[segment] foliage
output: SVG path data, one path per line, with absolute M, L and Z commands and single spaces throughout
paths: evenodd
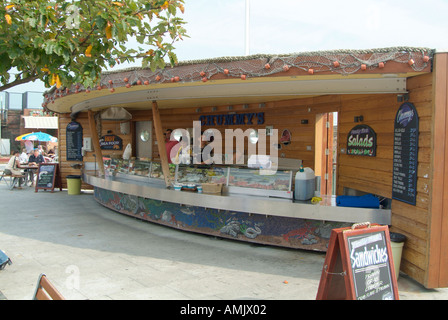
M 102 70 L 124 62 L 133 62 L 140 58 L 144 67 L 149 67 L 153 70 L 165 67 L 167 58 L 172 66 L 178 63 L 173 44 L 187 35 L 183 26 L 185 22 L 176 15 L 184 11 L 183 0 L 125 0 L 121 1 L 99 0 L 74 0 L 70 1 L 58 0 L 47 1 L 9 0 L 0 4 L 0 92 L 16 85 L 40 79 L 48 86 L 67 87 L 73 84 L 82 84 L 87 88 L 98 84 Z M 128 47 L 130 40 L 139 43 L 137 48 Z

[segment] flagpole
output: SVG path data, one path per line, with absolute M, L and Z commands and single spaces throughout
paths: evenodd
M 246 21 L 245 40 L 245 55 L 248 56 L 250 52 L 250 0 L 246 0 Z

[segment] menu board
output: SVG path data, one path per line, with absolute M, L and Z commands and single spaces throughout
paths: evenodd
M 37 179 L 35 187 L 35 193 L 40 189 L 49 189 L 53 192 L 54 188 L 59 187 L 62 191 L 62 187 L 60 173 L 58 163 L 40 163 L 37 174 Z
M 379 232 L 369 233 L 352 236 L 347 236 L 348 251 L 350 256 L 351 269 L 354 287 L 354 292 L 357 300 L 393 300 L 394 296 L 389 253 L 387 247 L 386 239 L 384 230 Z
M 419 121 L 417 111 L 412 103 L 406 102 L 400 106 L 396 115 L 394 126 L 393 170 L 392 193 L 392 198 L 398 200 L 414 205 L 416 204 L 416 196 L 418 149 Z
M 82 153 L 83 139 L 83 129 L 79 122 L 72 121 L 67 125 L 66 130 L 66 137 L 67 161 L 82 161 L 83 159 Z
M 388 226 L 383 226 L 367 222 L 355 224 L 351 227 L 337 228 L 332 230 L 316 299 L 321 300 L 399 300 L 398 288 L 393 259 Z

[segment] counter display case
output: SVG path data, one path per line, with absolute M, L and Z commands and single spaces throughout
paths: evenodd
M 161 164 L 158 162 L 151 162 L 150 178 L 164 180 L 164 177 Z M 176 165 L 173 164 L 169 164 L 170 175 L 174 177 L 175 175 L 176 169 Z
M 175 179 L 176 183 L 194 183 L 199 184 L 204 183 L 208 183 L 227 184 L 228 167 L 200 167 L 184 166 L 182 165 L 177 167 Z
M 289 170 L 278 170 L 272 174 L 262 174 L 260 170 L 256 169 L 238 168 L 229 168 L 227 187 L 229 193 L 245 194 L 261 196 L 276 197 L 293 199 L 292 184 L 293 171 Z
M 208 183 L 223 184 L 225 192 L 232 194 L 251 195 L 269 197 L 276 197 L 289 199 L 293 198 L 292 186 L 293 180 L 293 170 L 278 170 L 274 173 L 270 174 L 261 174 L 259 169 L 222 166 L 205 166 L 179 165 L 169 164 L 170 173 L 176 184 L 199 184 Z M 160 162 L 136 160 L 110 159 L 105 159 L 104 162 L 108 174 L 116 177 L 144 182 L 159 184 L 164 183 L 164 178 Z
M 148 177 L 151 169 L 151 162 L 138 160 L 130 160 L 129 165 L 129 172 L 127 173 L 138 176 Z

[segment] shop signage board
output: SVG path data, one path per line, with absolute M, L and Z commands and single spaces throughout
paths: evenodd
M 82 153 L 83 141 L 83 129 L 80 123 L 73 121 L 67 125 L 66 130 L 66 142 L 67 156 L 66 154 L 67 161 L 82 161 L 83 159 Z
M 392 256 L 388 226 L 372 225 L 368 222 L 363 224 L 356 224 L 351 227 L 334 229 L 333 228 L 317 294 L 317 300 L 399 300 L 397 281 Z
M 353 128 L 350 131 L 347 138 L 347 155 L 355 155 L 372 157 L 376 157 L 376 150 L 377 144 L 376 137 L 376 133 L 370 126 L 366 125 L 358 125 Z
M 399 107 L 395 118 L 394 127 L 393 170 L 392 193 L 392 198 L 412 205 L 416 204 L 417 183 L 418 151 L 419 119 L 416 109 L 412 103 L 406 102 Z
M 104 135 L 104 136 L 100 138 L 99 143 L 100 141 L 100 148 L 103 150 L 122 150 L 123 148 L 123 144 L 122 140 L 119 136 L 110 134 L 111 135 Z
M 259 125 L 264 124 L 265 121 L 264 116 L 264 112 L 257 113 L 244 113 L 238 114 L 234 113 L 217 115 L 200 115 L 199 120 L 202 126 L 219 126 L 226 125 L 224 126 L 235 125 Z
M 62 184 L 60 172 L 59 168 L 58 163 L 40 163 L 38 169 L 36 183 L 35 188 L 35 192 L 38 192 L 38 189 L 51 190 L 52 193 L 55 188 L 59 188 L 62 192 Z

